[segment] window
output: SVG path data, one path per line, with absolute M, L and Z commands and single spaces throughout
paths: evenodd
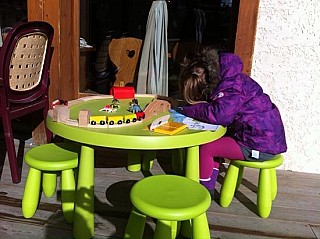
M 236 24 L 233 20 L 232 14 L 234 7 L 231 0 L 166 0 L 168 12 L 168 29 L 169 53 L 173 53 L 176 43 L 201 43 L 212 44 L 219 48 L 224 50 L 233 51 L 235 33 L 231 33 L 236 30 Z M 137 0 L 133 1 L 125 0 L 80 0 L 80 37 L 84 38 L 88 44 L 92 46 L 98 51 L 103 42 L 108 38 L 133 37 L 144 39 L 149 11 L 153 1 L 149 0 Z M 86 53 L 80 49 L 80 80 L 81 78 L 80 87 L 81 92 L 86 86 L 91 90 L 97 91 L 94 83 L 99 80 L 95 79 L 94 67 L 96 56 L 96 52 Z M 169 93 L 172 97 L 177 91 L 177 78 L 179 70 L 180 61 L 182 57 L 188 50 L 193 49 L 188 46 L 181 49 L 177 58 L 169 60 Z M 105 92 L 98 89 L 98 93 L 108 93 Z M 101 89 L 107 89 L 103 85 Z M 86 72 L 82 71 L 86 68 Z

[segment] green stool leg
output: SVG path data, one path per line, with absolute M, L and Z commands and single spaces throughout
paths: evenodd
M 141 170 L 141 152 L 138 150 L 129 150 L 128 155 L 128 162 L 127 167 L 128 171 L 133 172 L 137 172 Z
M 80 239 L 85 238 L 85 239 L 94 237 L 94 149 L 86 146 L 82 146 L 81 149 L 79 169 L 77 189 L 76 196 L 76 203 L 74 221 L 73 234 L 75 238 Z
M 22 202 L 22 212 L 24 217 L 27 218 L 31 218 L 35 213 L 36 212 L 39 200 L 40 191 L 41 171 L 38 170 L 30 167 L 27 178 L 25 186 L 24 191 Z
M 177 221 L 176 224 L 177 222 L 176 227 L 176 238 L 178 236 L 181 230 L 181 221 Z M 174 226 L 173 229 L 171 230 L 174 230 Z
M 187 148 L 186 157 L 186 177 L 193 180 L 197 182 L 199 182 L 199 146 L 195 146 Z M 191 225 L 190 220 L 186 220 L 188 221 L 182 221 L 181 224 L 181 231 L 182 235 L 186 237 L 190 237 L 191 233 Z
M 179 233 L 180 225 L 180 223 L 176 221 L 171 221 L 171 232 L 172 238 L 176 238 Z
M 56 172 L 44 172 L 43 175 L 42 188 L 45 196 L 48 197 L 52 197 L 56 191 L 57 176 Z
M 190 218 L 189 220 L 181 221 L 181 229 L 180 231 L 181 235 L 182 235 L 187 238 L 191 238 L 192 236 L 192 221 Z
M 127 239 L 142 239 L 144 231 L 145 226 L 146 216 L 137 211 L 135 208 L 133 208 L 129 217 L 125 232 L 125 234 L 124 238 Z
M 75 193 L 75 183 L 74 174 L 72 169 L 68 169 L 61 172 L 61 196 L 62 208 L 64 215 L 65 220 L 69 223 L 72 223 L 74 218 L 74 213 Z
M 156 159 L 156 151 L 144 151 L 143 153 L 142 166 L 142 170 L 145 171 L 149 171 L 151 170 L 153 165 L 154 159 Z
M 227 173 L 226 173 L 224 181 L 221 189 L 220 198 L 220 205 L 223 207 L 228 207 L 232 201 L 234 196 L 239 172 L 239 168 L 231 163 L 230 162 Z
M 244 169 L 244 167 L 243 166 L 239 166 L 239 170 L 237 179 L 236 190 L 240 187 L 242 180 Z
M 175 230 L 172 230 L 172 223 L 171 221 L 161 220 L 157 220 L 156 227 L 153 239 L 174 239 L 176 235 L 175 236 L 176 232 Z
M 277 169 L 274 168 L 270 169 L 271 179 L 271 195 L 272 195 L 271 199 L 274 200 L 276 198 L 277 194 L 277 179 L 276 170 Z
M 207 218 L 206 213 L 204 213 L 199 216 L 195 218 L 192 220 L 193 234 L 193 239 L 210 239 L 210 230 L 209 230 Z
M 272 204 L 271 185 L 271 178 L 270 169 L 260 169 L 258 187 L 257 198 L 257 202 L 258 214 L 263 218 L 267 218 L 269 215 L 271 211 Z

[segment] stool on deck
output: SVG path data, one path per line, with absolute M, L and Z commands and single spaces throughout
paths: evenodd
M 146 217 L 148 216 L 157 220 L 154 236 L 155 239 L 171 239 L 176 238 L 178 231 L 180 221 L 191 221 L 192 235 L 192 239 L 210 239 L 210 234 L 206 214 L 207 209 L 210 207 L 211 199 L 209 192 L 199 183 L 185 177 L 173 175 L 157 175 L 143 179 L 136 183 L 131 190 L 130 197 L 133 207 L 132 211 L 129 218 L 125 234 L 125 238 L 138 239 L 142 238 L 144 231 Z
M 242 178 L 244 167 L 260 169 L 259 175 L 257 197 L 257 204 L 258 214 L 263 218 L 268 218 L 271 211 L 272 205 L 272 201 L 276 198 L 277 192 L 277 184 L 276 167 L 280 166 L 283 162 L 283 156 L 279 154 L 267 161 L 261 162 L 257 162 L 237 160 L 232 160 L 229 166 L 221 189 L 220 198 L 220 205 L 223 207 L 228 207 L 233 199 L 236 190 L 240 186 Z
M 46 197 L 50 197 L 53 196 L 56 190 L 57 174 L 61 172 L 61 194 L 62 208 L 66 221 L 70 223 L 73 222 L 73 216 L 75 197 L 75 184 L 74 169 L 78 167 L 78 155 L 77 151 L 79 151 L 75 145 L 62 143 L 58 144 L 51 143 L 34 147 L 26 153 L 24 159 L 26 163 L 30 167 L 26 181 L 22 202 L 22 213 L 25 218 L 31 218 L 35 213 L 38 207 L 40 192 L 40 184 L 42 179 L 42 189 Z

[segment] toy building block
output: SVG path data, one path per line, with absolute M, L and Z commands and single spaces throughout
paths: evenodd
M 144 109 L 145 115 L 145 119 L 152 118 L 150 117 L 156 116 L 161 113 L 167 111 L 171 108 L 171 105 L 168 101 L 164 100 L 155 99 L 147 105 L 148 106 Z
M 150 126 L 150 130 L 156 132 L 171 135 L 175 134 L 181 131 L 186 128 L 187 128 L 187 125 L 182 123 L 174 122 L 169 121 L 170 117 L 170 115 L 166 115 L 164 116 L 163 116 L 154 120 Z
M 53 115 L 52 117 L 54 121 L 61 122 L 65 122 L 69 119 L 70 115 L 70 110 L 68 106 L 64 105 L 56 105 L 53 110 Z
M 54 109 L 56 107 L 54 106 L 60 105 L 64 105 L 68 106 L 68 101 L 66 100 L 59 99 L 54 101 L 53 101 L 50 106 L 50 109 Z
M 135 96 L 135 91 L 134 87 L 129 86 L 125 87 L 117 87 L 115 86 L 110 89 L 110 95 L 114 95 L 112 96 L 116 99 L 123 99 L 134 98 Z
M 91 116 L 91 112 L 87 110 L 81 110 L 79 111 L 78 120 L 78 126 L 81 127 L 87 127 L 89 123 L 89 117 Z
M 181 131 L 186 128 L 187 128 L 187 125 L 185 124 L 180 123 L 176 122 L 168 122 L 160 126 L 155 128 L 154 131 L 155 132 L 171 135 L 175 134 Z

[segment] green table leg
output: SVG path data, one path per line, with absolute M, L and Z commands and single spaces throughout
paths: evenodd
M 199 146 L 192 146 L 187 149 L 186 162 L 186 177 L 198 182 L 199 182 Z
M 142 170 L 145 171 L 150 171 L 152 168 L 154 161 L 156 158 L 156 151 L 150 150 L 146 150 L 148 151 L 143 151 L 142 166 Z
M 186 164 L 186 177 L 195 181 L 199 182 L 199 146 L 193 146 L 188 148 L 187 147 Z M 191 239 L 192 235 L 192 232 L 191 227 L 190 220 L 186 220 L 188 221 L 183 221 L 181 224 L 181 234 L 186 237 Z
M 141 160 L 142 154 L 141 156 L 141 151 L 137 150 L 129 150 L 128 153 L 128 163 L 127 167 L 128 171 L 133 172 L 137 172 L 141 170 Z
M 183 148 L 179 148 L 181 149 L 176 149 L 172 150 L 171 156 L 172 160 L 172 164 L 173 172 L 178 175 L 184 175 L 184 171 L 185 155 L 185 149 Z
M 73 234 L 76 239 L 88 239 L 94 237 L 94 151 L 92 148 L 85 146 L 81 146 L 81 152 L 79 166 L 78 182 L 77 186 L 76 199 L 75 213 Z

